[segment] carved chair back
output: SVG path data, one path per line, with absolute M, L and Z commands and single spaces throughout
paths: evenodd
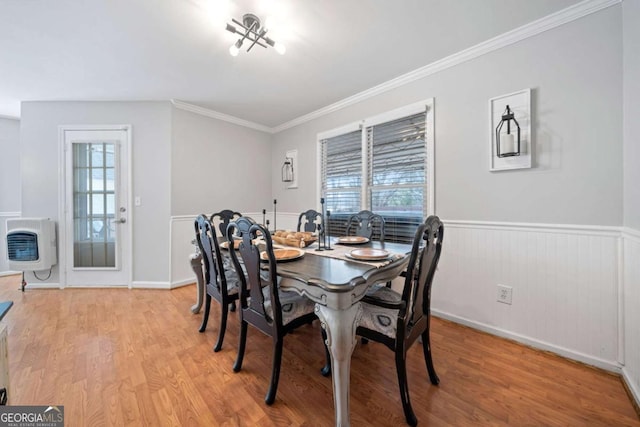
M 346 228 L 346 234 L 350 235 L 351 230 L 353 229 L 356 236 L 361 236 L 370 239 L 374 236 L 374 230 L 378 233 L 380 242 L 384 242 L 385 236 L 385 219 L 380 215 L 367 210 L 363 210 L 358 213 L 351 216 L 348 221 Z

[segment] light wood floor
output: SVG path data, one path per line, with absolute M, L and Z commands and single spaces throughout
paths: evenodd
M 271 340 L 250 327 L 243 371 L 236 374 L 231 369 L 236 353 L 238 321 L 232 314 L 222 352 L 213 354 L 212 348 L 217 332 L 218 305 L 214 302 L 208 330 L 203 334 L 197 332 L 202 317 L 189 311 L 196 298 L 194 285 L 170 291 L 105 289 L 19 290 L 20 276 L 0 277 L 0 300 L 13 300 L 15 305 L 3 321 L 8 325 L 11 380 L 10 404 L 64 405 L 67 426 L 292 426 L 330 426 L 334 423 L 331 380 L 318 374 L 324 360 L 318 321 L 286 337 L 280 384 L 275 404 L 269 408 L 263 401 L 268 386 L 271 358 Z M 432 327 L 433 356 L 441 382 L 438 387 L 429 384 L 421 349 L 415 345 L 410 351 L 408 360 L 410 395 L 421 426 L 511 425 L 543 426 L 640 426 L 640 422 L 619 377 L 436 318 Z M 399 395 L 392 353 L 380 344 L 357 345 L 352 361 L 351 416 L 353 426 L 405 426 Z

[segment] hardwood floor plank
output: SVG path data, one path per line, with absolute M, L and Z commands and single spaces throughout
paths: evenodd
M 271 339 L 250 328 L 242 372 L 234 374 L 232 367 L 236 356 L 239 326 L 236 314 L 230 314 L 223 350 L 215 354 L 212 350 L 218 332 L 219 306 L 213 302 L 207 332 L 197 333 L 202 317 L 189 312 L 196 295 L 192 285 L 170 291 L 113 289 L 19 290 L 20 276 L 0 277 L 0 300 L 14 300 L 14 305 L 3 321 L 8 328 L 12 404 L 64 404 L 67 426 L 292 426 L 309 427 L 334 425 L 332 382 L 318 373 L 325 360 L 318 321 L 299 329 L 285 339 L 279 388 L 275 403 L 270 407 L 264 404 L 271 368 Z M 430 385 L 421 348 L 416 344 L 408 351 L 407 370 L 410 395 L 420 425 L 439 426 L 483 425 L 498 426 L 612 426 L 640 426 L 640 420 L 618 376 L 434 317 L 432 324 L 432 344 L 435 367 L 441 380 L 440 386 Z M 380 344 L 357 345 L 352 360 L 351 393 L 352 425 L 396 426 L 405 425 L 392 352 Z

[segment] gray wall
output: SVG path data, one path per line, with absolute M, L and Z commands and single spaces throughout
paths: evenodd
M 316 205 L 317 171 L 316 136 L 318 132 L 329 130 L 366 117 L 431 97 L 435 97 L 436 167 L 436 213 L 445 219 L 545 223 L 609 225 L 622 225 L 622 52 L 621 7 L 617 5 L 364 101 L 275 135 L 271 170 L 278 171 L 286 150 L 297 148 L 301 169 L 309 172 L 300 176 L 299 190 L 284 190 L 277 173 L 272 176 L 273 191 L 283 211 L 296 212 Z M 488 148 L 488 99 L 525 88 L 533 88 L 532 103 L 535 145 L 534 168 L 527 170 L 489 172 Z
M 640 315 L 640 265 L 638 261 L 640 257 L 640 200 L 640 140 L 637 129 L 638 117 L 640 117 L 640 29 L 640 0 L 624 0 L 623 7 L 624 86 L 624 225 L 636 231 L 636 238 L 628 236 L 624 242 L 623 276 L 624 288 L 624 300 L 625 376 L 636 399 L 636 403 L 640 402 Z
M 22 106 L 21 133 L 22 212 L 23 216 L 43 216 L 58 219 L 59 182 L 58 125 L 81 125 L 132 124 L 132 183 L 133 195 L 141 196 L 142 206 L 131 207 L 133 226 L 133 281 L 169 281 L 169 232 L 170 206 L 171 104 L 167 102 L 24 102 Z M 55 266 L 50 282 L 59 282 L 58 266 Z
M 4 118 L 0 117 L 0 274 L 9 270 L 6 249 L 6 220 L 10 218 L 14 218 L 19 216 L 20 206 L 20 146 L 19 142 L 20 124 L 19 120 Z
M 20 212 L 20 146 L 19 142 L 20 130 L 20 121 L 12 119 L 0 118 L 0 213 L 5 212 Z
M 233 209 L 242 212 L 257 212 L 270 207 L 271 193 L 271 171 L 269 167 L 271 156 L 271 135 L 265 133 L 179 109 L 173 108 L 172 121 L 173 142 L 172 147 L 171 196 L 171 215 L 209 214 L 224 209 Z
M 625 0 L 623 4 L 624 52 L 624 225 L 640 231 L 640 138 L 638 130 L 638 125 L 640 114 L 640 0 Z

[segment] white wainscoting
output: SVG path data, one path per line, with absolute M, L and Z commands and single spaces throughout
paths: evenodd
M 626 228 L 622 231 L 624 257 L 622 266 L 624 287 L 624 347 L 625 355 L 624 366 L 622 370 L 623 377 L 637 404 L 640 405 L 640 231 Z
M 634 292 L 628 291 L 624 297 L 636 297 L 626 304 L 639 307 L 638 267 L 622 260 L 623 246 L 628 257 L 638 259 L 640 240 L 634 241 L 635 255 L 631 250 L 629 239 L 623 239 L 618 227 L 507 223 L 445 220 L 445 243 L 434 285 L 432 305 L 433 314 L 463 324 L 615 372 L 620 372 L 624 354 L 624 320 L 628 323 L 629 315 L 624 318 L 623 280 L 634 285 Z M 189 261 L 193 248 L 190 242 L 194 238 L 193 221 L 195 214 L 171 217 L 171 285 L 195 282 Z M 279 229 L 295 229 L 299 213 L 278 212 L 277 225 Z M 513 303 L 508 305 L 496 301 L 498 283 L 513 287 Z M 627 371 L 637 385 L 640 378 L 640 359 Z M 245 214 L 262 221 L 262 212 Z M 640 336 L 635 341 L 636 354 L 640 354 Z M 623 278 L 620 268 L 623 264 L 628 267 Z M 274 220 L 271 211 L 266 218 Z
M 498 223 L 444 220 L 445 232 L 443 251 L 432 289 L 432 314 L 445 318 L 612 371 L 620 372 L 620 347 L 622 330 L 619 324 L 619 299 L 622 281 L 619 277 L 620 231 L 619 227 L 598 227 L 561 225 Z M 512 306 L 497 302 L 497 284 L 513 287 Z
M 0 276 L 10 275 L 20 273 L 18 272 L 9 270 L 8 263 L 8 256 L 6 250 L 7 246 L 6 241 L 6 223 L 7 219 L 14 218 L 19 218 L 22 214 L 19 212 L 0 212 L 0 233 L 1 237 L 0 258 Z
M 133 287 L 172 289 L 177 287 L 195 283 L 196 280 L 190 262 L 190 255 L 194 253 L 195 246 L 191 243 L 195 238 L 194 221 L 198 214 L 186 215 L 172 216 L 170 220 L 170 242 L 171 254 L 170 283 L 134 282 Z M 282 214 L 278 213 L 277 222 L 278 227 L 282 228 L 279 223 L 283 222 L 283 226 L 288 224 L 289 214 Z M 261 222 L 263 217 L 261 212 L 242 213 L 251 217 L 255 220 Z M 267 217 L 270 221 L 273 221 L 273 213 L 268 211 Z M 297 221 L 297 213 L 294 220 Z M 296 222 L 293 227 L 295 228 Z

